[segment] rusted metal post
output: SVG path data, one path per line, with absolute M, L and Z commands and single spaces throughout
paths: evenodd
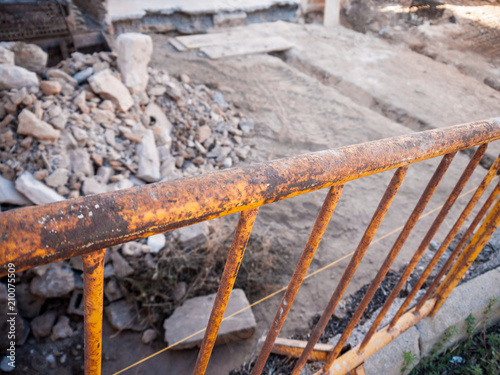
M 396 320 L 405 312 L 413 299 L 429 276 L 443 254 L 460 229 L 487 187 L 498 171 L 500 167 L 500 157 L 496 161 L 492 166 L 474 194 L 448 234 L 438 249 L 409 294 L 393 319 Z
M 411 270 L 403 272 L 410 274 L 413 270 L 435 235 L 440 226 L 463 189 L 486 151 L 487 145 L 485 144 L 480 147 L 475 153 L 443 206 L 407 267 Z M 391 329 L 397 320 L 401 317 L 408 307 L 416 294 L 425 281 L 439 259 L 436 253 L 435 256 L 431 261 L 407 297 L 389 325 Z M 475 194 L 472 199 L 464 210 L 444 242 L 448 241 L 447 245 L 437 251 L 443 253 L 473 208 L 482 193 L 488 184 L 483 184 L 479 187 L 483 190 L 479 194 Z M 496 173 L 499 165 L 496 163 L 488 173 L 486 182 L 489 183 Z
M 500 182 L 499 182 L 486 201 L 483 205 L 471 224 L 439 272 L 425 293 L 416 305 L 416 310 L 420 310 L 427 299 L 429 299 L 432 294 L 444 276 L 451 266 L 453 262 L 475 230 L 499 194 L 500 192 Z
M 227 305 L 232 290 L 243 258 L 258 211 L 258 207 L 241 212 L 236 232 L 227 259 L 226 263 L 207 327 L 200 349 L 193 373 L 193 375 L 199 375 L 204 374 L 208 364 Z
M 405 177 L 408 167 L 400 168 L 396 171 L 379 204 L 357 248 L 329 302 L 316 326 L 313 331 L 307 345 L 295 366 L 291 375 L 298 375 L 312 352 L 322 333 L 349 283 L 359 264 L 367 250 L 383 219 Z
M 86 255 L 82 255 L 83 263 L 84 299 L 84 337 L 85 375 L 97 375 L 101 374 L 102 336 L 103 302 L 104 268 L 104 259 L 106 248 Z
M 483 222 L 481 226 L 474 235 L 470 242 L 451 269 L 444 281 L 441 284 L 436 291 L 435 295 L 436 301 L 435 307 L 430 315 L 434 316 L 459 282 L 465 273 L 487 243 L 491 236 L 493 234 L 500 224 L 500 200 L 497 200 L 495 205 Z
M 420 217 L 425 208 L 433 195 L 445 173 L 450 165 L 455 155 L 456 154 L 448 154 L 443 158 L 431 179 L 426 187 L 405 225 L 380 269 L 375 279 L 380 282 L 388 271 L 392 263 L 398 254 Z M 397 295 L 391 295 L 390 295 L 363 340 L 360 346 L 360 350 L 363 351 L 366 346 L 385 316 Z
M 261 373 L 277 338 L 284 322 L 296 296 L 325 231 L 338 202 L 340 198 L 344 185 L 338 185 L 330 189 L 317 218 L 308 240 L 299 260 L 283 298 L 281 302 L 276 315 L 252 371 L 253 375 Z

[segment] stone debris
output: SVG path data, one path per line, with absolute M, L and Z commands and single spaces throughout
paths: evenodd
M 203 246 L 207 242 L 208 238 L 209 230 L 207 222 L 202 222 L 200 223 L 181 228 L 175 231 L 174 234 L 181 245 L 186 251 Z
M 50 203 L 65 200 L 65 198 L 49 187 L 43 183 L 35 179 L 33 175 L 29 172 L 25 172 L 19 176 L 15 182 L 15 187 L 19 192 L 23 194 L 34 203 L 38 205 Z
M 153 329 L 148 329 L 144 331 L 142 335 L 142 342 L 145 344 L 149 344 L 155 340 L 157 336 L 157 332 Z
M 73 331 L 69 323 L 70 323 L 70 319 L 66 316 L 64 316 L 64 315 L 59 317 L 57 322 L 54 326 L 53 325 L 51 338 L 53 342 L 54 341 L 70 337 L 73 335 Z
M 37 296 L 31 293 L 29 283 L 25 282 L 16 285 L 16 293 L 17 305 L 20 315 L 27 319 L 32 319 L 39 315 L 43 305 L 46 300 L 45 298 Z
M 116 40 L 117 46 L 117 64 L 124 83 L 133 93 L 145 92 L 149 78 L 147 70 L 153 49 L 152 38 L 148 35 L 137 33 L 123 33 L 118 36 Z
M 35 338 L 40 338 L 49 336 L 56 321 L 58 315 L 56 311 L 50 310 L 39 316 L 35 318 L 31 321 L 31 327 L 33 334 Z
M 73 273 L 71 269 L 59 263 L 52 263 L 42 276 L 37 276 L 31 281 L 30 288 L 31 293 L 40 297 L 49 298 L 61 297 L 70 293 L 74 288 L 75 283 Z
M 6 203 L 23 206 L 26 205 L 31 205 L 31 201 L 29 200 L 23 195 L 16 190 L 13 182 L 1 176 L 0 177 L 0 203 Z
M 39 87 L 39 81 L 36 73 L 31 72 L 24 68 L 8 64 L 0 64 L 0 90 L 6 90 L 17 89 L 25 87 Z
M 183 305 L 177 308 L 171 316 L 164 321 L 165 337 L 165 342 L 171 344 L 175 343 L 197 331 L 206 327 L 211 313 L 216 293 L 205 296 L 197 297 L 185 301 Z M 256 322 L 252 310 L 249 308 L 236 316 L 223 321 L 219 330 L 215 345 L 219 345 L 251 337 L 255 331 L 256 327 Z M 225 316 L 228 316 L 240 310 L 248 307 L 249 303 L 242 289 L 233 289 L 226 308 Z M 200 345 L 203 338 L 203 332 L 197 335 L 188 339 L 177 345 L 172 349 L 177 350 L 194 348 Z
M 135 310 L 134 305 L 125 300 L 119 300 L 121 301 L 114 302 L 104 308 L 105 315 L 113 328 L 119 331 L 129 329 L 136 331 L 141 331 L 146 328 L 143 323 L 139 322 L 138 315 Z
M 122 298 L 123 298 L 123 295 L 118 284 L 116 280 L 112 279 L 106 284 L 106 285 L 104 289 L 104 293 L 109 302 L 113 302 Z
M 114 271 L 118 277 L 123 278 L 131 275 L 134 271 L 132 267 L 129 264 L 118 252 L 114 251 L 111 254 L 111 258 L 113 262 L 113 265 Z
M 39 56 L 38 47 L 20 46 L 15 51 L 31 51 L 34 60 L 31 65 L 23 62 L 31 71 L 11 63 L 13 54 L 15 64 L 19 63 L 12 45 L 0 44 L 0 91 L 0 173 L 3 178 L 0 182 L 9 188 L 0 195 L 0 203 L 22 205 L 41 204 L 88 195 L 114 191 L 144 184 L 181 178 L 230 167 L 251 156 L 251 146 L 242 138 L 250 135 L 253 121 L 242 117 L 231 104 L 227 103 L 222 94 L 201 84 L 197 85 L 185 74 L 178 78 L 170 75 L 165 71 L 147 67 L 147 52 L 138 57 L 137 50 L 149 51 L 150 37 L 139 34 L 120 34 L 120 50 L 117 54 L 105 52 L 88 55 L 77 52 L 54 68 L 42 69 L 44 59 Z M 26 200 L 13 195 L 12 184 L 5 184 L 6 180 L 12 182 L 16 190 L 26 196 Z M 45 71 L 41 83 L 36 72 Z
M 165 246 L 166 242 L 165 234 L 159 234 L 148 237 L 147 242 L 147 247 L 148 245 L 151 249 L 153 253 L 157 253 Z

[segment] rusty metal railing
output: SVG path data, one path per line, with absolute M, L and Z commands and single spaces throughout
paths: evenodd
M 195 366 L 194 375 L 205 372 L 230 295 L 260 206 L 324 188 L 330 188 L 254 366 L 252 374 L 260 374 L 271 352 L 341 195 L 344 185 L 349 181 L 392 169 L 396 170 L 358 246 L 307 344 L 289 351 L 281 345 L 281 351 L 299 357 L 293 373 L 298 375 L 308 359 L 317 357 L 316 344 L 374 237 L 402 182 L 410 165 L 424 160 L 444 156 L 439 165 L 336 346 L 330 351 L 319 356 L 325 360 L 324 368 L 317 374 L 344 374 L 358 366 L 369 356 L 427 315 L 433 315 L 441 306 L 500 223 L 499 183 L 494 189 L 475 217 L 458 245 L 424 295 L 410 311 L 406 310 L 500 168 L 500 158 L 495 161 L 438 250 L 394 318 L 386 328 L 376 330 L 415 267 L 486 151 L 487 143 L 500 139 L 500 121 L 494 119 L 447 128 L 405 135 L 251 166 L 244 169 L 236 168 L 188 179 L 171 181 L 35 207 L 29 207 L 0 213 L 0 275 L 6 275 L 8 263 L 14 263 L 19 271 L 76 256 L 83 256 L 85 321 L 84 326 L 85 374 L 100 374 L 101 360 L 104 248 L 237 212 L 241 213 L 234 239 L 228 256 L 210 318 Z M 421 215 L 457 152 L 475 146 L 479 146 L 400 278 L 361 344 L 338 357 L 345 343 Z

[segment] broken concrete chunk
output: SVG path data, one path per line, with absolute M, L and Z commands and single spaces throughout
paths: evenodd
M 156 104 L 152 102 L 147 106 L 147 107 L 145 112 L 147 116 L 153 119 L 157 125 L 158 125 L 162 128 L 166 129 L 168 133 L 170 133 L 172 129 L 172 125 L 161 108 Z
M 27 135 L 35 137 L 40 139 L 53 140 L 57 140 L 60 135 L 60 131 L 55 129 L 49 124 L 43 121 L 38 119 L 36 115 L 27 109 L 26 108 L 21 111 L 18 117 L 19 123 L 17 130 L 18 134 Z
M 73 331 L 70 326 L 69 324 L 70 320 L 67 316 L 60 316 L 56 324 L 52 329 L 52 333 L 51 337 L 52 341 L 55 341 L 59 339 L 62 339 L 70 337 L 73 335 Z
M 183 248 L 188 251 L 202 246 L 207 242 L 207 237 L 209 233 L 208 224 L 207 222 L 203 222 L 181 228 L 175 231 L 175 235 Z
M 40 83 L 40 87 L 44 95 L 55 95 L 60 93 L 62 88 L 60 83 L 56 81 L 43 81 L 41 82 Z
M 46 298 L 53 298 L 65 296 L 74 289 L 74 280 L 73 271 L 69 268 L 61 266 L 59 263 L 53 263 L 43 275 L 33 278 L 30 285 L 30 291 L 35 295 Z
M 138 256 L 142 254 L 141 248 L 142 244 L 138 242 L 134 241 L 132 241 L 127 243 L 123 244 L 122 249 L 122 253 L 127 256 Z
M 71 170 L 72 168 L 73 173 L 80 173 L 89 176 L 94 174 L 94 170 L 90 156 L 86 149 L 78 148 L 79 149 L 69 150 L 68 152 L 70 160 Z
M 47 53 L 42 50 L 38 45 L 21 42 L 15 42 L 10 48 L 13 53 L 14 51 L 15 59 L 15 64 L 28 70 L 34 72 L 41 73 L 45 70 L 47 63 L 48 57 Z
M 103 98 L 112 100 L 118 106 L 121 111 L 127 112 L 133 104 L 133 100 L 128 90 L 117 78 L 113 76 L 110 70 L 106 69 L 92 75 L 88 80 L 92 90 Z
M 117 64 L 121 74 L 124 83 L 132 92 L 136 93 L 145 91 L 149 77 L 147 69 L 148 65 L 153 49 L 152 38 L 148 35 L 137 33 L 124 33 L 119 35 L 116 41 L 117 45 Z
M 124 296 L 123 295 L 119 286 L 116 280 L 115 279 L 111 279 L 106 285 L 104 289 L 104 293 L 109 302 L 112 302 L 120 299 Z
M 31 327 L 33 334 L 35 338 L 41 338 L 46 337 L 50 335 L 55 322 L 57 317 L 57 311 L 50 310 L 35 318 L 31 322 Z
M 22 206 L 26 205 L 30 205 L 33 203 L 25 197 L 25 196 L 21 194 L 16 190 L 13 182 L 5 178 L 0 175 L 0 203 L 8 203 Z
M 15 187 L 17 191 L 21 193 L 34 203 L 38 205 L 50 203 L 65 200 L 65 198 L 49 187 L 43 183 L 35 179 L 31 173 L 25 171 L 16 179 L 15 183 Z
M 205 296 L 197 297 L 185 301 L 183 305 L 177 308 L 171 316 L 164 321 L 165 335 L 165 342 L 172 344 L 206 327 L 211 313 L 216 293 Z M 215 345 L 219 345 L 251 337 L 255 331 L 256 327 L 256 322 L 248 301 L 242 289 L 234 289 L 231 294 L 226 309 L 225 316 L 228 316 L 247 307 L 243 312 L 222 322 L 218 334 Z M 190 338 L 175 346 L 173 349 L 188 349 L 200 346 L 203 339 L 204 333 L 199 334 Z
M 15 65 L 15 57 L 13 52 L 7 48 L 3 46 L 0 45 L 0 64 L 4 64 Z
M 160 163 L 157 149 L 156 147 L 154 135 L 152 130 L 148 129 L 144 137 L 142 138 L 141 143 L 138 147 L 139 163 L 138 170 L 135 176 L 147 182 L 157 182 L 160 178 Z
M 133 269 L 128 263 L 118 252 L 114 251 L 112 252 L 111 253 L 111 258 L 113 263 L 113 267 L 114 271 L 118 277 L 122 277 L 121 278 L 129 276 L 134 273 Z
M 155 235 L 148 237 L 147 241 L 147 245 L 151 248 L 154 253 L 158 253 L 165 245 L 166 244 L 166 240 L 165 235 L 160 233 L 160 234 Z
M 45 183 L 49 186 L 55 188 L 65 185 L 68 181 L 69 172 L 67 169 L 63 168 L 58 168 L 45 178 Z
M 28 70 L 21 67 L 16 66 L 7 64 L 0 64 L 0 90 L 9 90 L 14 88 L 31 87 L 39 87 L 39 81 L 36 73 L 31 72 Z
M 96 181 L 95 177 L 87 177 L 89 178 L 85 178 L 83 182 L 82 191 L 84 195 L 90 195 L 99 194 L 107 192 L 107 190 L 106 186 Z
M 129 329 L 136 331 L 142 331 L 145 327 L 145 325 L 140 323 L 138 319 L 136 311 L 133 304 L 124 300 L 114 302 L 105 308 L 104 311 L 109 322 L 114 329 L 119 331 Z

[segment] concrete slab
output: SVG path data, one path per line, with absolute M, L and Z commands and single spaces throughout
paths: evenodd
M 118 21 L 126 19 L 138 19 L 149 13 L 171 14 L 177 12 L 192 14 L 231 12 L 241 11 L 252 12 L 269 8 L 274 6 L 295 5 L 299 4 L 301 0 L 248 0 L 243 2 L 239 0 L 214 0 L 210 1 L 198 0 L 150 0 L 146 1 L 126 0 L 108 0 L 108 10 L 111 21 Z
M 197 297 L 185 301 L 183 305 L 177 308 L 171 316 L 164 321 L 165 335 L 165 341 L 171 345 L 206 327 L 211 313 L 216 293 L 205 296 Z M 255 331 L 256 325 L 255 319 L 251 309 L 247 309 L 241 313 L 222 322 L 220 327 L 215 345 L 219 345 L 241 340 L 251 337 Z M 233 289 L 226 309 L 225 316 L 228 316 L 250 305 L 242 289 Z M 203 339 L 204 333 L 200 333 L 186 340 L 173 348 L 174 350 L 194 348 L 201 345 Z
M 443 346 L 443 350 L 466 338 L 466 319 L 471 313 L 476 319 L 476 330 L 482 328 L 486 324 L 488 326 L 500 320 L 500 309 L 498 309 L 500 296 L 500 269 L 497 268 L 475 278 L 457 287 L 434 317 L 428 317 L 419 322 L 416 326 L 420 335 L 420 344 L 421 356 L 428 356 L 434 345 L 440 340 L 447 328 L 454 325 L 457 329 L 457 333 L 452 336 Z M 498 299 L 489 313 L 485 313 L 494 296 Z

